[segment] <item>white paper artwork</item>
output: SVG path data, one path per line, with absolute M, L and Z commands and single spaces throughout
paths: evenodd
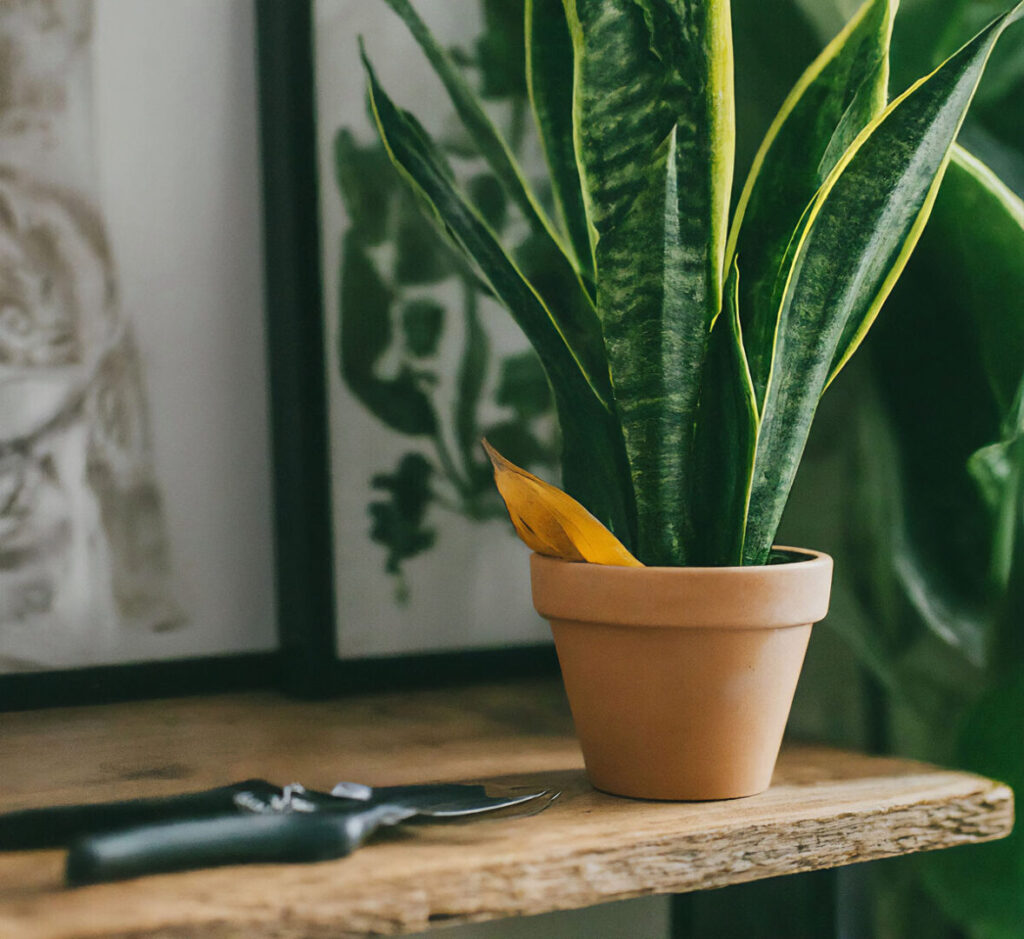
M 132 324 L 119 304 L 117 270 L 98 203 L 91 97 L 92 0 L 5 0 L 0 6 L 0 670 L 86 663 L 120 631 L 165 631 L 184 624 L 184 613 L 171 597 L 166 533 L 159 489 L 152 467 L 149 416 Z

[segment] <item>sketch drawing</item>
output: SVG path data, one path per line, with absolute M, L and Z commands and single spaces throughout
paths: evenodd
M 129 320 L 117 300 L 117 274 L 98 205 L 90 98 L 91 0 L 0 0 L 0 670 L 81 665 L 97 661 L 124 630 L 163 631 L 184 622 L 170 591 L 168 553 L 160 496 L 154 475 L 141 363 Z

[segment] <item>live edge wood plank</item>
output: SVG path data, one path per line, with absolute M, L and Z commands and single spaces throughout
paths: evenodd
M 0 935 L 6 939 L 70 939 L 74 937 L 228 937 L 306 939 L 400 934 L 448 924 L 575 908 L 648 894 L 689 891 L 1003 837 L 1013 828 L 1013 796 L 1005 784 L 912 762 L 803 745 L 784 747 L 771 790 L 757 797 L 727 802 L 684 804 L 641 802 L 607 796 L 589 788 L 558 685 L 539 682 L 306 703 L 265 695 L 230 696 L 23 713 L 0 717 L 0 812 L 37 805 L 167 794 L 259 775 L 280 783 L 298 780 L 320 789 L 346 778 L 373 784 L 484 779 L 563 790 L 560 799 L 536 816 L 410 827 L 388 834 L 346 859 L 309 865 L 221 868 L 72 890 L 61 887 L 62 852 L 0 853 Z

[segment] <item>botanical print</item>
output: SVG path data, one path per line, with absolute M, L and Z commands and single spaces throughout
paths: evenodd
M 368 507 L 370 537 L 383 548 L 385 569 L 397 578 L 399 599 L 407 597 L 402 574 L 404 562 L 435 547 L 447 512 L 475 521 L 506 517 L 479 442 L 484 436 L 500 451 L 548 476 L 555 472 L 557 448 L 549 388 L 537 356 L 529 349 L 508 352 L 497 347 L 491 335 L 504 313 L 482 309 L 489 301 L 487 289 L 431 224 L 390 163 L 379 140 L 359 144 L 356 128 L 345 126 L 333 139 L 337 184 L 349 220 L 341 250 L 338 364 L 346 387 L 388 432 L 408 438 L 409 446 L 396 463 L 373 474 L 371 484 L 376 496 Z M 522 7 L 518 2 L 486 0 L 480 5 L 481 33 L 453 50 L 470 80 L 490 106 L 513 150 L 523 159 L 533 145 L 523 67 Z M 530 234 L 499 183 L 459 130 L 453 129 L 438 142 L 490 227 L 517 245 L 518 262 L 538 277 L 548 259 L 545 246 Z
M 130 322 L 118 302 L 116 269 L 97 202 L 89 90 L 92 0 L 3 0 L 0 4 L 0 670 L 78 664 L 94 660 L 92 652 L 120 630 L 159 631 L 181 624 L 183 615 L 169 594 L 168 556 L 160 494 L 154 478 L 142 368 Z
M 547 382 L 521 331 L 445 241 L 391 169 L 368 112 L 358 40 L 387 60 L 384 69 L 401 105 L 416 111 L 443 148 L 452 172 L 472 191 L 489 224 L 518 249 L 518 262 L 536 273 L 547 261 L 524 220 L 470 144 L 447 97 L 404 26 L 384 2 L 316 0 L 315 49 L 325 336 L 338 655 L 344 658 L 517 645 L 548 640 L 551 632 L 531 607 L 527 551 L 517 539 L 496 492 L 480 439 L 485 436 L 514 462 L 556 482 L 558 442 Z M 530 175 L 543 175 L 543 158 L 528 111 L 522 61 L 522 3 L 518 0 L 423 0 L 416 6 L 459 63 Z

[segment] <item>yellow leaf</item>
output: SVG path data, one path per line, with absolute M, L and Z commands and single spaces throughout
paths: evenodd
M 505 459 L 484 439 L 483 445 L 493 465 L 495 481 L 519 537 L 536 553 L 574 561 L 583 561 L 597 564 L 638 567 L 643 566 L 600 521 L 569 495 Z

